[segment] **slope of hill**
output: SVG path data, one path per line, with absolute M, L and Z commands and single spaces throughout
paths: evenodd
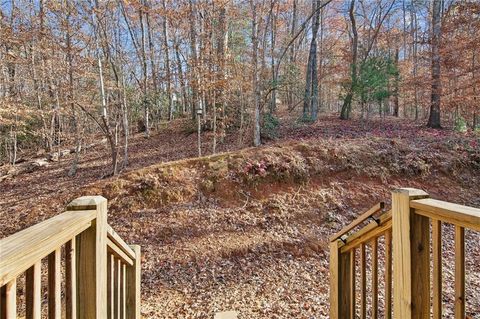
M 74 197 L 85 194 L 101 194 L 109 199 L 109 223 L 127 242 L 141 244 L 143 252 L 142 311 L 145 318 L 212 318 L 215 311 L 238 310 L 242 318 L 328 318 L 328 236 L 356 217 L 358 213 L 381 200 L 389 200 L 391 189 L 405 186 L 423 188 L 434 197 L 480 208 L 480 156 L 477 137 L 430 131 L 404 129 L 395 122 L 372 123 L 374 127 L 362 128 L 363 124 L 343 126 L 327 119 L 314 126 L 287 126 L 280 130 L 297 139 L 280 141 L 258 148 L 251 148 L 198 158 L 190 158 L 153 165 L 126 172 L 118 177 L 95 181 L 93 177 L 79 180 L 78 184 L 61 176 L 59 168 L 52 167 L 23 178 L 21 186 L 19 179 L 2 182 L 1 237 L 56 214 Z M 470 315 L 480 314 L 480 271 L 474 263 L 480 257 L 479 233 L 467 232 L 467 292 Z M 176 143 L 167 147 L 155 146 L 164 154 L 180 148 L 180 154 L 188 154 L 187 145 L 194 152 L 191 144 Z M 453 257 L 450 249 L 451 229 L 445 228 L 446 262 L 451 262 Z M 28 187 L 37 189 L 41 198 L 34 198 L 27 193 Z M 145 162 L 133 161 L 133 166 L 140 167 L 155 160 L 148 157 Z M 452 300 L 452 287 L 445 287 L 446 297 Z M 85 161 L 84 167 L 96 162 Z

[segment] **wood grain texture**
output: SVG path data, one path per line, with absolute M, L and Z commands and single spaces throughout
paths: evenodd
M 427 198 L 429 199 L 421 199 L 412 201 L 410 206 L 416 209 L 416 213 L 428 217 L 436 219 L 456 225 L 475 230 L 480 232 L 480 209 L 439 200 Z
M 70 211 L 59 215 L 0 240 L 0 271 L 0 286 L 2 286 L 7 282 L 24 272 L 36 262 L 43 258 L 78 234 L 82 232 L 90 226 L 92 221 L 96 215 L 95 211 Z M 22 250 L 17 248 L 22 246 Z
M 393 242 L 394 286 L 394 319 L 417 318 L 429 318 L 430 307 L 429 260 L 429 221 L 426 217 L 414 214 L 410 206 L 410 200 L 425 198 L 429 195 L 422 190 L 408 189 L 397 189 L 392 192 L 392 214 Z
M 5 293 L 4 310 L 5 318 L 8 319 L 13 319 L 17 318 L 17 284 L 16 279 L 13 279 L 5 285 L 4 292 Z
M 83 197 L 72 202 L 68 208 L 74 211 L 78 208 L 92 208 L 95 202 L 96 211 L 95 209 L 96 218 L 92 222 L 90 227 L 77 236 L 76 243 L 77 279 L 77 317 L 82 319 L 107 318 L 107 211 L 107 200 L 99 196 L 92 197 Z M 89 277 L 89 281 L 84 279 Z M 76 202 L 79 206 L 75 207 Z

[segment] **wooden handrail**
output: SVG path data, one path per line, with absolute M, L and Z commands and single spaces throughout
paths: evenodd
M 465 246 L 465 228 L 480 231 L 480 209 L 429 198 L 428 194 L 422 190 L 410 188 L 403 188 L 392 191 L 392 209 L 382 214 L 366 225 L 348 236 L 345 235 L 371 216 L 375 207 L 364 213 L 353 222 L 331 237 L 330 250 L 330 319 L 355 318 L 358 294 L 360 297 L 359 309 L 361 318 L 367 318 L 367 300 L 371 303 L 370 318 L 377 318 L 379 313 L 384 313 L 385 318 L 405 319 L 426 318 L 433 314 L 434 319 L 442 318 L 443 300 L 442 288 L 444 277 L 442 271 L 442 223 L 454 224 L 455 231 L 454 244 L 455 260 L 454 264 L 455 298 L 454 308 L 455 318 L 465 318 L 467 298 L 465 288 Z M 382 286 L 378 280 L 383 280 L 385 301 L 384 310 L 378 309 L 378 291 Z M 370 270 L 371 289 L 367 291 L 366 275 L 368 266 Z M 377 276 L 383 267 L 384 276 Z M 366 254 L 366 247 L 370 247 L 368 252 L 370 259 Z M 384 262 L 376 261 L 381 257 Z M 395 289 L 393 294 L 392 278 Z M 385 252 L 379 254 L 379 249 Z M 355 286 L 360 283 L 359 289 Z
M 131 259 L 135 259 L 135 253 L 123 240 L 113 229 L 110 225 L 107 225 L 107 234 L 109 239 Z
M 96 216 L 96 210 L 88 210 L 86 211 L 69 211 L 0 240 L 0 286 L 2 286 L 25 271 L 36 262 L 49 254 L 58 247 L 64 244 L 69 240 L 90 227 L 92 221 Z
M 391 209 L 380 216 L 378 218 L 376 222 L 371 222 L 359 230 L 348 237 L 341 243 L 339 245 L 342 253 L 347 251 L 353 248 L 357 247 L 363 243 L 366 243 L 377 237 L 381 236 L 383 233 L 391 229 L 392 225 L 391 218 Z
M 140 319 L 140 246 L 135 245 L 129 246 L 123 240 L 107 223 L 107 200 L 100 196 L 88 196 L 75 199 L 68 206 L 66 212 L 17 233 L 9 237 L 0 240 L 0 317 L 17 318 L 17 295 L 16 291 L 17 277 L 25 272 L 25 289 L 22 293 L 27 318 L 41 318 L 43 298 L 42 289 L 42 264 L 47 263 L 48 312 L 49 318 L 60 318 L 62 313 L 62 272 L 65 273 L 65 311 L 67 318 L 85 319 L 90 318 L 125 318 Z M 64 271 L 62 269 L 62 250 L 65 254 Z
M 415 213 L 421 215 L 439 220 L 474 230 L 480 231 L 480 209 L 472 207 L 457 204 L 434 199 L 428 198 L 424 199 L 412 200 L 410 204 L 412 208 L 415 208 Z
M 332 242 L 340 238 L 345 234 L 352 230 L 366 220 L 384 208 L 384 202 L 380 202 L 372 207 L 370 209 L 363 213 L 351 223 L 343 228 L 332 236 L 330 238 L 330 242 Z

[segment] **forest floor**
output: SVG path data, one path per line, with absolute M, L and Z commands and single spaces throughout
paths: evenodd
M 291 120 L 282 122 L 277 139 L 259 148 L 246 148 L 249 144 L 230 134 L 217 148 L 219 154 L 196 159 L 196 136 L 185 129 L 187 121 L 179 120 L 148 139 L 136 135 L 130 142 L 130 166 L 120 176 L 101 179 L 109 171 L 109 159 L 107 146 L 100 145 L 82 155 L 79 171 L 75 179 L 66 176 L 73 157 L 67 157 L 46 167 L 0 182 L 0 238 L 57 214 L 75 197 L 86 194 L 101 194 L 109 200 L 109 223 L 127 242 L 140 244 L 142 248 L 142 314 L 144 318 L 212 318 L 217 311 L 236 310 L 243 318 L 328 318 L 329 263 L 328 237 L 378 201 L 389 201 L 391 190 L 398 187 L 413 187 L 425 189 L 432 197 L 480 208 L 480 137 L 474 133 L 461 134 L 446 130 L 430 130 L 412 122 L 390 118 L 342 122 L 333 117 L 323 117 L 314 124 L 304 124 Z M 480 256 L 480 233 L 466 231 L 467 311 L 472 318 L 480 318 Z M 453 304 L 453 247 L 453 230 L 445 225 L 444 246 L 446 279 L 444 285 L 444 301 Z M 453 307 L 445 307 L 446 316 L 450 315 Z

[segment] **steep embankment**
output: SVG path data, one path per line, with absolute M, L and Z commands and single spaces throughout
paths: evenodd
M 381 200 L 388 200 L 392 188 L 404 186 L 423 188 L 434 197 L 480 207 L 480 155 L 470 141 L 433 141 L 413 144 L 403 140 L 372 138 L 339 141 L 316 140 L 303 143 L 284 143 L 268 147 L 160 164 L 126 174 L 116 179 L 97 183 L 82 192 L 102 194 L 110 200 L 110 223 L 129 242 L 141 243 L 144 254 L 143 295 L 144 299 L 143 314 L 149 318 L 212 318 L 215 311 L 236 310 L 245 318 L 328 318 L 328 260 L 327 237 L 350 221 L 362 210 Z M 467 291 L 470 301 L 468 310 L 471 315 L 480 314 L 480 272 L 473 262 L 480 257 L 480 248 L 474 244 L 480 240 L 479 234 L 467 232 L 468 246 L 467 268 L 469 272 Z M 445 247 L 450 247 L 452 231 L 445 229 Z M 446 249 L 445 261 L 451 261 L 452 250 Z M 452 288 L 444 287 L 448 294 Z

